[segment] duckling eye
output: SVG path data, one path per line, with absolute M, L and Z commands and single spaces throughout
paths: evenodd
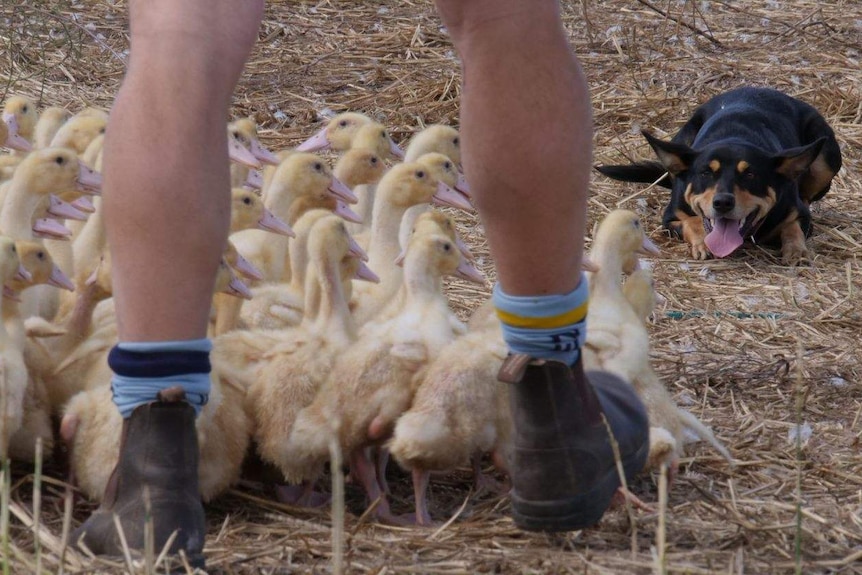
M 63 165 L 65 161 L 65 160 L 62 156 L 58 156 L 55 158 L 55 162 L 59 165 Z
M 460 139 L 457 137 L 453 139 L 453 143 L 455 146 L 459 146 L 460 142 Z
M 640 227 L 640 223 L 639 220 L 633 220 L 633 225 L 635 228 L 639 228 Z
M 106 129 L 104 128 L 106 127 L 102 127 L 101 129 L 100 127 L 99 134 L 105 134 Z
M 339 127 L 345 128 L 348 124 L 347 120 L 342 120 L 338 123 Z
M 322 171 L 323 167 L 321 163 L 320 164 L 319 162 L 314 164 L 314 169 L 319 172 Z
M 451 251 L 452 247 L 450 243 L 444 243 L 443 246 L 443 250 L 448 253 L 449 252 Z
M 420 179 L 424 178 L 425 176 L 425 172 L 420 170 L 416 172 L 416 177 Z
M 246 197 L 244 198 L 243 199 L 243 203 L 246 205 L 251 205 L 252 202 L 251 199 L 252 198 Z
M 444 163 L 444 167 L 447 171 L 451 170 L 452 166 L 451 162 L 447 161 Z
M 40 260 L 44 260 L 45 255 L 43 251 L 39 251 L 37 254 L 37 258 Z
M 22 112 L 25 113 L 27 113 L 29 108 L 28 109 L 28 105 L 24 105 L 22 108 Z
M 376 165 L 378 161 L 378 158 L 374 156 L 373 155 L 370 159 L 370 162 L 372 165 Z

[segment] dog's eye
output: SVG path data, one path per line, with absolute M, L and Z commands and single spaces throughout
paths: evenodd
M 748 171 L 747 171 L 743 174 L 743 178 L 746 180 L 754 180 L 755 176 L 754 172 Z
M 709 169 L 705 169 L 700 172 L 700 176 L 703 178 L 712 178 L 714 177 L 714 173 L 713 171 Z

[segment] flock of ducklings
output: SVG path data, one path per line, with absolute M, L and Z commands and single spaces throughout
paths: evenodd
M 488 301 L 464 325 L 450 309 L 442 284 L 449 275 L 484 284 L 450 214 L 430 208 L 434 204 L 470 211 L 470 190 L 461 172 L 458 131 L 439 124 L 418 131 L 403 153 L 384 126 L 359 113 L 341 113 L 299 147 L 274 154 L 261 145 L 254 122 L 243 118 L 227 125 L 232 179 L 231 231 L 214 290 L 209 336 L 213 339 L 211 396 L 196 423 L 200 450 L 199 474 L 202 497 L 208 502 L 242 479 L 245 460 L 255 457 L 281 472 L 276 496 L 294 505 L 323 505 L 328 498 L 317 486 L 334 445 L 342 451 L 353 479 L 363 486 L 379 521 L 431 523 L 425 495 L 430 475 L 472 462 L 478 484 L 485 484 L 478 461 L 486 453 L 505 472 L 511 434 L 507 390 L 495 377 L 507 352 L 496 317 Z M 0 402 L 0 457 L 33 462 L 39 438 L 50 457 L 57 433 L 68 446 L 70 474 L 80 491 L 99 501 L 118 456 L 122 421 L 112 402 L 107 354 L 118 338 L 111 294 L 111 267 L 98 195 L 107 113 L 89 107 L 73 115 L 60 108 L 37 109 L 29 98 L 14 95 L 4 103 L 0 142 L 11 153 L 0 155 L 0 277 L 3 287 L 0 339 L 4 378 Z M 677 407 L 649 365 L 649 341 L 645 323 L 656 300 L 651 278 L 638 264 L 638 253 L 652 249 L 634 213 L 616 210 L 601 223 L 592 251 L 590 330 L 584 355 L 587 367 L 612 370 L 633 383 L 647 404 L 652 422 L 650 467 L 678 460 L 688 430 L 731 456 L 696 418 Z M 388 507 L 385 469 L 390 456 L 413 476 L 416 504 L 415 517 L 396 517 Z M 333 169 L 318 151 L 327 149 L 338 155 Z

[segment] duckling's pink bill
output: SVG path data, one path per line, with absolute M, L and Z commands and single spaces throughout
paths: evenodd
M 485 286 L 486 282 L 484 275 L 474 266 L 467 261 L 462 259 L 454 275 L 458 278 Z
M 396 159 L 403 160 L 405 157 L 405 152 L 400 148 L 401 147 L 390 138 L 389 143 L 390 141 L 390 152 Z
M 261 281 L 265 278 L 262 272 L 245 258 L 237 253 L 236 263 L 234 267 L 235 270 L 245 277 L 252 280 Z
M 350 237 L 348 247 L 348 255 L 357 258 L 364 262 L 370 260 L 367 254 L 362 248 L 355 240 L 354 238 Z
M 375 283 L 379 283 L 380 279 L 364 262 L 360 261 L 359 265 L 354 275 L 354 279 Z
M 647 255 L 659 255 L 661 252 L 657 245 L 653 243 L 650 239 L 644 236 L 641 248 L 638 252 Z
M 476 261 L 475 257 L 472 253 L 469 248 L 456 233 L 455 241 L 458 248 L 464 258 L 468 261 L 472 263 Z
M 331 145 L 327 137 L 326 126 L 307 139 L 294 149 L 297 151 L 304 152 L 311 152 L 330 149 Z
M 363 223 L 362 217 L 351 209 L 347 204 L 339 199 L 336 199 L 336 206 L 333 213 L 350 222 L 361 224 Z
M 253 156 L 262 163 L 272 165 L 274 166 L 279 164 L 279 159 L 269 150 L 260 144 L 259 140 L 253 138 L 250 143 L 250 150 Z
M 37 219 L 32 228 L 33 233 L 37 236 L 44 239 L 67 240 L 72 236 L 72 232 L 67 228 L 54 219 L 48 218 Z
M 460 209 L 471 212 L 475 211 L 473 206 L 464 196 L 442 182 L 438 182 L 437 190 L 432 197 L 432 204 L 440 206 L 446 206 Z
M 258 228 L 270 232 L 291 237 L 295 237 L 295 233 L 289 225 L 280 218 L 276 216 L 268 209 L 264 209 L 264 214 L 257 223 Z
M 229 159 L 232 161 L 250 168 L 260 168 L 261 164 L 251 151 L 244 147 L 239 141 L 234 138 L 228 138 L 228 149 Z
M 71 291 L 75 291 L 74 285 L 68 277 L 62 271 L 58 266 L 54 265 L 51 274 L 48 279 L 47 283 L 52 286 Z
M 599 266 L 592 261 L 588 256 L 582 256 L 581 266 L 583 270 L 588 272 L 595 273 L 600 270 Z
M 464 195 L 469 199 L 472 199 L 472 194 L 471 189 L 467 180 L 464 174 L 459 171 L 455 187 L 456 190 Z
M 78 163 L 79 170 L 77 180 L 77 190 L 83 193 L 93 195 L 100 195 L 100 191 L 102 186 L 102 177 L 100 173 L 95 171 L 79 160 Z
M 247 177 L 243 185 L 247 188 L 261 190 L 263 186 L 263 176 L 261 171 L 254 169 L 250 169 L 247 175 Z
M 18 127 L 17 120 L 14 114 L 9 113 L 3 115 L 3 121 L 8 126 L 8 131 L 6 139 L 2 146 L 16 151 L 27 152 L 32 151 L 32 145 L 18 133 Z
M 248 300 L 252 299 L 253 295 L 248 286 L 235 276 L 232 276 L 230 281 L 225 291 L 227 294 L 244 299 Z
M 71 205 L 76 209 L 86 213 L 95 213 L 96 209 L 95 205 L 89 197 L 85 196 L 82 196 L 71 202 Z
M 71 204 L 66 202 L 51 194 L 49 197 L 49 207 L 47 211 L 48 216 L 51 217 L 61 219 L 67 219 L 79 221 L 86 221 L 89 215 L 77 209 Z
M 23 265 L 19 263 L 16 273 L 14 277 L 17 280 L 27 282 L 31 282 L 33 279 L 32 275 Z
M 358 199 L 351 189 L 337 178 L 332 177 L 328 189 L 332 194 L 350 204 L 354 204 L 358 203 Z

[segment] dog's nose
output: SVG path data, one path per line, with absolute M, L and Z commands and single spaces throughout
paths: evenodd
M 716 194 L 713 199 L 713 207 L 716 212 L 722 214 L 729 212 L 734 209 L 735 203 L 735 197 L 731 194 Z

